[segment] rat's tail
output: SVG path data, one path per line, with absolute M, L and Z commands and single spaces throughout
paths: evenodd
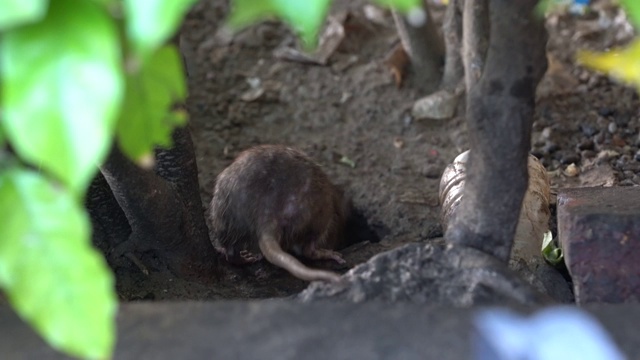
M 282 249 L 275 236 L 266 232 L 260 236 L 259 242 L 259 248 L 266 259 L 271 263 L 286 270 L 296 277 L 306 281 L 314 281 L 318 280 L 332 282 L 338 282 L 340 279 L 340 275 L 331 271 L 312 269 L 303 264 L 293 256 Z

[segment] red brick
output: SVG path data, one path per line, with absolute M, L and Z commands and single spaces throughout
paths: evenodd
M 563 189 L 558 192 L 558 238 L 564 253 L 566 265 L 572 277 L 576 301 L 580 303 L 604 302 L 608 303 L 637 302 L 640 298 L 640 187 L 601 187 L 597 188 Z

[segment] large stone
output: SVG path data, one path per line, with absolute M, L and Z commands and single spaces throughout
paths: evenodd
M 564 254 L 567 267 L 573 279 L 575 297 L 578 303 L 603 302 L 611 303 L 628 302 L 637 302 L 640 297 L 640 187 L 611 187 L 607 188 L 581 188 L 560 190 L 558 196 L 558 238 Z
M 172 359 L 277 359 L 282 360 L 305 359 L 313 360 L 392 359 L 473 359 L 472 335 L 478 310 L 408 303 L 394 304 L 375 302 L 361 304 L 328 302 L 319 302 L 307 304 L 290 301 L 226 301 L 205 303 L 197 302 L 145 302 L 122 304 L 118 316 L 118 337 L 114 359 L 122 360 L 137 359 L 167 360 Z M 6 306 L 0 306 L 0 359 L 67 359 L 50 348 L 39 338 Z M 636 331 L 640 319 L 640 306 L 633 304 L 624 305 L 590 306 L 580 309 L 593 315 L 611 336 L 619 348 L 631 359 L 640 354 L 640 332 Z M 558 337 L 567 336 L 566 332 L 554 334 L 552 330 L 533 338 L 532 343 L 547 345 L 544 336 Z M 569 335 L 563 347 L 564 353 L 578 345 Z M 525 308 L 525 314 L 538 308 Z
M 355 267 L 342 276 L 342 283 L 328 283 L 314 282 L 298 297 L 304 301 L 313 301 L 327 299 L 345 300 L 358 303 L 375 300 L 382 300 L 388 302 L 408 302 L 426 304 L 437 304 L 463 306 L 484 305 L 524 305 L 545 304 L 553 302 L 553 298 L 548 295 L 543 286 L 537 287 L 531 284 L 496 258 L 473 248 L 459 246 L 445 245 L 434 240 L 426 244 L 422 243 L 411 244 L 376 255 L 368 261 Z
M 434 119 L 436 120 L 449 119 L 453 117 L 461 95 L 455 91 L 445 90 L 441 90 L 416 101 L 412 109 L 412 115 L 417 119 Z

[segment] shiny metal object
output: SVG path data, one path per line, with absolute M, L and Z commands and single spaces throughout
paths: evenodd
M 541 248 L 544 235 L 549 229 L 548 225 L 550 214 L 549 204 L 550 200 L 550 184 L 546 170 L 535 156 L 530 155 L 528 160 L 529 184 L 522 206 L 511 254 L 511 258 L 519 258 L 528 259 L 541 256 Z M 442 207 L 441 218 L 444 229 L 455 212 L 462 197 L 466 174 L 466 164 L 468 157 L 468 150 L 457 156 L 451 164 L 447 166 L 441 178 L 439 193 L 440 203 Z

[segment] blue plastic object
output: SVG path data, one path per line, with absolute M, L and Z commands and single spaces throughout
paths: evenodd
M 477 314 L 474 320 L 474 326 L 473 347 L 475 360 L 566 360 L 570 359 L 591 360 L 621 360 L 626 359 L 606 331 L 591 315 L 576 308 L 568 307 L 552 307 L 540 311 L 529 317 L 524 317 L 511 311 L 500 309 L 485 310 Z

